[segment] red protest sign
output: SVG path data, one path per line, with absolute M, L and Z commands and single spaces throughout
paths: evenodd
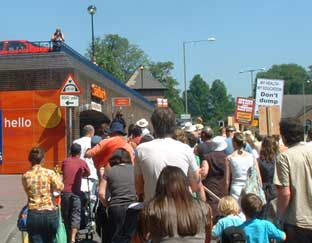
M 253 119 L 254 110 L 255 104 L 254 99 L 249 98 L 237 97 L 236 101 L 236 105 L 235 118 L 236 122 L 242 124 L 249 125 L 252 123 Z

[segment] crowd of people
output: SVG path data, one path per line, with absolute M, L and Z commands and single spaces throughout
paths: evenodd
M 156 108 L 150 117 L 151 127 L 147 118 L 142 118 L 127 127 L 120 113 L 109 124 L 101 125 L 96 132 L 92 125 L 85 125 L 82 130 L 83 137 L 75 140 L 70 149 L 70 157 L 62 162 L 62 176 L 44 167 L 44 151 L 39 148 L 32 148 L 28 157 L 33 167 L 22 178 L 24 188 L 28 196 L 28 205 L 29 211 L 27 228 L 31 242 L 52 242 L 58 226 L 58 215 L 52 199 L 53 191 L 61 192 L 61 201 L 62 217 L 66 227 L 68 242 L 75 242 L 81 223 L 81 209 L 84 204 L 84 191 L 92 192 L 100 201 L 97 217 L 97 227 L 103 243 L 110 242 L 188 242 L 235 242 L 262 243 L 276 241 L 312 243 L 312 146 L 303 142 L 304 136 L 302 124 L 292 119 L 283 119 L 280 123 L 280 136 L 262 136 L 249 130 L 239 131 L 231 126 L 221 127 L 217 136 L 212 128 L 204 124 L 201 118 L 196 119 L 196 125 L 188 121 L 183 127 L 177 128 L 175 113 L 169 108 Z

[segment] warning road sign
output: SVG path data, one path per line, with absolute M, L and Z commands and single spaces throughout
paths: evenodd
M 81 92 L 81 90 L 79 86 L 77 81 L 73 78 L 72 74 L 69 74 L 65 80 L 64 81 L 61 90 L 60 94 L 80 94 Z

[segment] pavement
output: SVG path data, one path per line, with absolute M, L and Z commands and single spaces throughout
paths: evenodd
M 27 200 L 26 195 L 23 189 L 21 181 L 21 175 L 0 175 L 0 209 L 0 241 L 4 243 L 9 243 L 21 242 L 21 234 L 18 230 L 16 224 L 18 215 L 22 207 L 26 204 Z M 15 237 L 16 241 L 12 241 Z
M 22 243 L 22 235 L 16 226 L 18 215 L 21 209 L 27 202 L 27 198 L 22 186 L 21 179 L 21 175 L 0 175 L 0 237 L 0 243 Z M 78 243 L 100 243 L 100 238 L 94 233 L 94 240 L 83 240 Z

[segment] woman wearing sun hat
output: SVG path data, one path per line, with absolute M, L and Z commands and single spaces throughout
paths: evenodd
M 148 122 L 145 118 L 141 118 L 143 119 L 138 120 L 135 125 L 141 128 L 142 130 L 142 137 L 148 134 L 150 134 L 150 132 L 148 128 L 149 123 Z
M 214 146 L 213 151 L 205 155 L 201 165 L 206 164 L 206 166 L 202 166 L 202 168 L 209 168 L 205 172 L 206 176 L 203 181 L 203 185 L 207 187 L 211 191 L 220 198 L 224 197 L 224 196 L 228 195 L 229 189 L 229 168 L 227 163 L 225 163 L 226 159 L 225 150 L 227 148 L 227 144 L 224 137 L 220 136 L 217 136 L 212 139 L 213 148 Z M 207 203 L 211 206 L 214 218 L 215 220 L 218 213 L 217 209 L 219 200 L 215 197 L 206 192 Z

